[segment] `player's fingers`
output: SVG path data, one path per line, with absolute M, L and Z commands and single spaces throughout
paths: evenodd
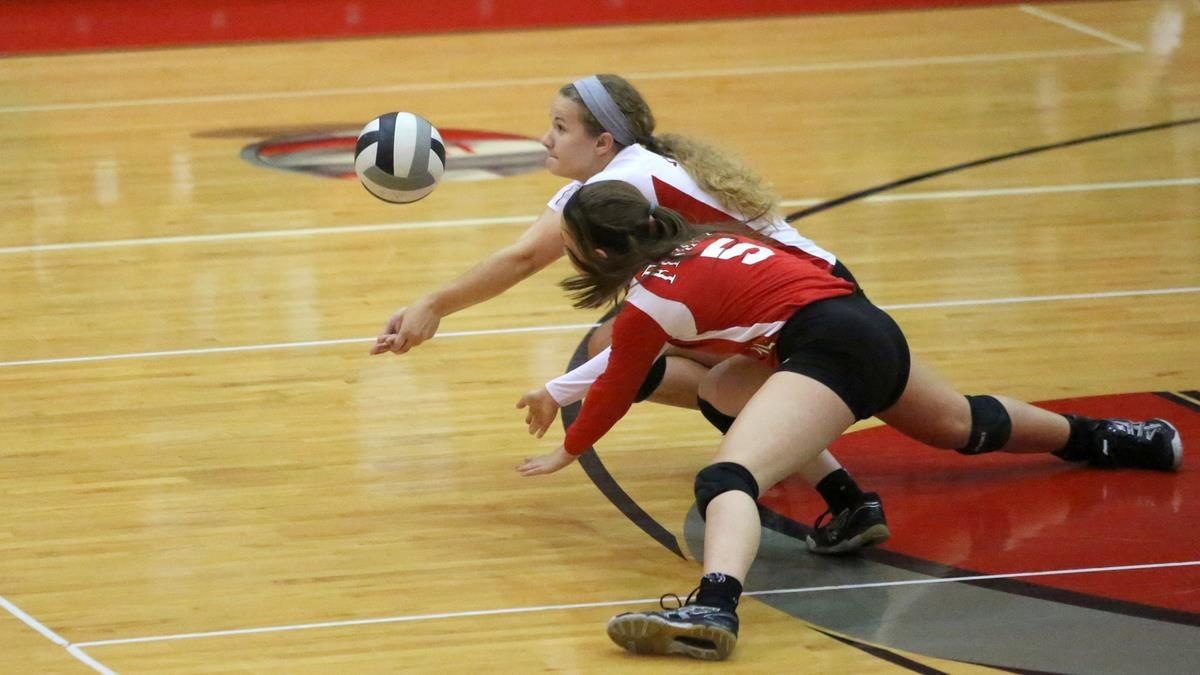
M 390 350 L 391 346 L 392 336 L 382 335 L 377 337 L 376 341 L 371 350 L 371 354 L 379 354 Z
M 405 354 L 415 345 L 406 338 L 396 335 L 392 342 L 390 350 L 396 354 Z

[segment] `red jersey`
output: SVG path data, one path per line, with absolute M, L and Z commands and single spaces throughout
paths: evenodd
M 744 353 L 776 364 L 775 336 L 797 309 L 819 300 L 852 294 L 854 284 L 832 275 L 820 260 L 791 255 L 754 240 L 732 234 L 712 233 L 680 247 L 670 257 L 648 267 L 636 276 L 613 325 L 611 354 L 605 371 L 591 386 L 579 416 L 567 432 L 564 446 L 570 454 L 581 454 L 608 431 L 629 409 L 648 370 L 667 344 L 718 353 Z

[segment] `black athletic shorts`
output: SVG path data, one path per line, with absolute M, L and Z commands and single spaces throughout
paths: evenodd
M 866 296 L 864 292 L 854 276 L 841 260 L 839 259 L 830 270 L 833 276 L 849 281 L 855 285 L 855 294 Z
M 847 405 L 857 419 L 865 419 L 888 408 L 899 399 L 907 383 L 910 366 L 910 355 L 907 343 L 898 325 L 883 311 L 876 307 L 861 293 L 818 301 L 797 310 L 780 331 L 776 348 L 781 363 L 778 370 L 798 373 L 812 378 L 831 388 Z

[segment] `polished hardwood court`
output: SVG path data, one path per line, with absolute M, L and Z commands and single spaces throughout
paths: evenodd
M 0 671 L 17 673 L 386 672 L 693 672 L 701 666 L 737 672 L 1103 672 L 1086 657 L 1046 646 L 1054 631 L 1019 632 L 1038 620 L 1164 635 L 1164 645 L 1194 645 L 1199 622 L 1200 536 L 1180 523 L 1200 508 L 1195 456 L 1176 474 L 1076 470 L 1050 458 L 948 458 L 929 449 L 847 448 L 846 464 L 878 485 L 898 533 L 877 557 L 820 560 L 783 531 L 765 537 L 763 575 L 747 585 L 739 648 L 724 665 L 631 656 L 607 640 L 603 623 L 616 612 L 654 607 L 662 593 L 685 595 L 701 571 L 691 482 L 720 439 L 696 412 L 640 403 L 595 449 L 608 477 L 680 546 L 677 556 L 613 503 L 613 493 L 576 465 L 549 477 L 520 478 L 513 467 L 561 441 L 561 426 L 539 440 L 527 436 L 517 397 L 562 372 L 598 313 L 574 310 L 555 283 L 570 272 L 564 259 L 497 298 L 444 319 L 439 336 L 405 356 L 367 354 L 388 315 L 517 237 L 564 181 L 539 170 L 486 180 L 446 180 L 427 199 L 401 207 L 374 199 L 357 182 L 262 166 L 242 158 L 246 148 L 273 139 L 306 139 L 296 157 L 390 109 L 417 112 L 446 129 L 541 138 L 557 87 L 594 71 L 626 75 L 654 107 L 660 131 L 697 136 L 739 156 L 773 183 L 788 212 L 910 176 L 1041 146 L 1045 149 L 916 181 L 798 219 L 797 229 L 844 259 L 875 303 L 891 311 L 916 352 L 962 390 L 1172 416 L 1194 454 L 1200 414 L 1200 5 L 1194 0 L 1126 0 L 25 56 L 0 59 L 0 608 Z M 1087 583 L 1037 595 L 1002 585 L 1031 572 L 1086 576 Z M 1146 672 L 1182 672 L 1200 653 L 1164 647 L 1154 658 L 1110 644 L 1143 660 Z M 996 575 L 992 587 L 944 582 L 946 569 Z M 1012 552 L 1024 567 L 983 567 L 988 547 Z M 802 500 L 794 519 L 811 524 L 822 508 Z M 955 624 L 1010 642 L 959 639 Z M 954 507 L 936 501 L 940 488 L 963 495 Z M 945 567 L 900 566 L 897 555 Z M 1137 538 L 1171 540 L 1167 551 Z

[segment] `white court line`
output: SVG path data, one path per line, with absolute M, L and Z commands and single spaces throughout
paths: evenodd
M 1200 292 L 1200 287 L 1180 287 L 1174 288 L 1069 294 L 1009 297 L 1005 298 L 954 300 L 919 303 L 910 303 L 887 305 L 879 305 L 884 311 L 964 306 L 979 306 L 1001 304 L 1012 304 L 1032 302 L 1047 302 L 1144 296 L 1162 295 Z
M 387 223 L 225 233 L 40 244 L 0 247 L 0 255 L 100 249 L 122 247 L 169 245 L 278 238 L 386 232 L 391 231 L 520 224 L 531 224 L 538 216 L 532 215 L 519 216 Z M 949 191 L 909 192 L 869 196 L 860 201 L 870 203 L 1031 195 L 1112 190 L 1143 189 L 1200 185 L 1200 177 L 1177 178 L 1136 181 L 1110 182 Z M 786 208 L 813 206 L 825 200 L 810 198 L 781 201 L 779 206 Z
M 72 644 L 36 619 L 2 596 L 0 596 L 0 606 L 29 627 L 60 647 L 64 647 L 72 656 L 103 675 L 113 675 L 113 671 L 109 669 L 95 659 L 88 655 L 77 645 Z
M 288 237 L 303 237 L 334 234 L 352 234 L 417 229 L 427 229 L 480 226 L 517 223 L 532 223 L 535 216 L 516 216 L 512 217 L 500 217 L 427 221 L 320 227 L 283 230 L 273 230 L 193 235 L 187 235 L 126 239 L 0 247 L 0 254 L 6 254 L 96 249 L 120 247 L 202 243 Z
M 656 603 L 659 598 L 641 598 L 624 600 L 508 608 L 373 618 L 198 632 L 93 641 L 76 643 L 77 647 L 90 647 L 244 635 L 377 624 L 543 612 Z M 1200 565 L 1200 560 L 1187 561 L 1010 573 L 915 579 L 894 581 L 764 590 L 746 592 L 745 596 L 760 596 L 919 585 L 1003 579 L 1099 573 L 1168 568 Z
M 13 603 L 0 595 L 0 607 L 2 607 L 23 623 L 56 644 L 64 647 L 68 645 L 68 641 L 22 610 Z
M 22 365 L 43 365 L 160 357 L 179 356 L 314 347 L 359 343 L 373 343 L 376 337 L 367 338 L 350 338 L 295 342 L 188 349 L 75 357 L 68 357 L 20 361 L 0 362 L 0 367 L 10 367 Z M 567 324 L 437 333 L 434 338 L 528 333 L 535 332 L 551 332 L 571 330 L 588 329 L 595 327 L 595 323 Z
M 116 675 L 115 671 L 108 668 L 93 657 L 85 653 L 79 645 L 73 644 L 66 647 L 67 652 L 80 661 L 103 675 Z
M 1142 52 L 1144 48 L 1139 44 L 1120 38 L 1108 33 L 1038 8 L 1033 6 L 1023 4 L 1019 6 L 1020 11 L 1097 38 L 1122 47 L 1127 50 Z
M 374 342 L 376 337 L 364 337 L 282 343 L 277 343 L 130 353 L 23 360 L 0 361 L 0 368 L 109 361 L 117 360 L 287 349 Z M 1137 290 L 1032 296 L 1018 296 L 1001 298 L 952 300 L 886 305 L 879 306 L 886 311 L 948 307 L 975 306 L 1037 302 L 1049 302 L 1163 295 L 1200 292 L 1200 286 Z M 443 338 L 574 330 L 593 328 L 595 323 L 581 324 L 566 324 L 437 333 L 434 338 Z
M 373 86 L 285 91 L 252 92 L 236 94 L 204 95 L 0 107 L 0 114 L 106 109 L 150 106 L 312 98 L 336 96 L 371 95 L 402 92 L 502 88 L 533 85 L 558 86 L 576 79 L 578 74 L 548 77 L 499 79 L 453 82 L 431 82 Z M 666 80 L 705 77 L 739 77 L 757 75 L 853 70 L 861 70 L 983 63 L 1115 54 L 1125 53 L 1126 49 L 1092 48 L 1087 49 L 1006 52 L 987 54 L 824 63 L 632 73 L 624 74 L 633 81 Z

